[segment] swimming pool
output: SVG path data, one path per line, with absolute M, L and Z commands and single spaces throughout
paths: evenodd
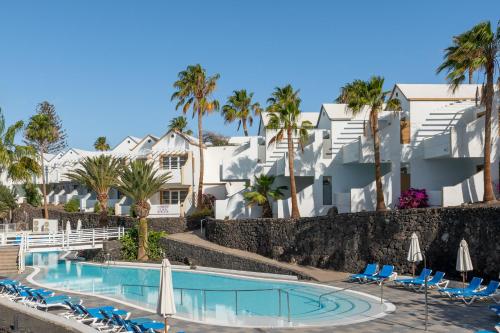
M 341 291 L 319 297 L 336 289 L 318 284 L 246 277 L 217 273 L 186 270 L 174 268 L 173 274 L 174 294 L 177 310 L 177 318 L 187 320 L 218 325 L 245 327 L 282 327 L 343 325 L 375 319 L 395 309 L 391 303 L 380 304 L 380 298 L 351 291 Z M 34 265 L 40 267 L 40 272 L 34 277 L 34 281 L 49 288 L 72 291 L 111 298 L 141 308 L 154 311 L 156 307 L 159 279 L 159 270 L 155 268 L 145 268 L 98 265 L 87 263 L 57 260 L 57 254 L 42 255 L 38 254 L 33 257 Z

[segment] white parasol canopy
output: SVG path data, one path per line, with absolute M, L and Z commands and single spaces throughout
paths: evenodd
M 459 249 L 458 249 L 456 265 L 456 270 L 463 273 L 465 272 L 472 271 L 473 267 L 469 251 L 467 242 L 463 239 L 460 243 Z
M 416 233 L 412 233 L 410 241 L 410 245 L 407 257 L 407 261 L 411 263 L 412 263 L 412 274 L 414 277 L 415 273 L 415 264 L 423 260 L 423 257 L 420 248 L 419 241 L 418 237 Z
M 167 317 L 175 314 L 176 310 L 174 298 L 172 275 L 171 265 L 168 259 L 163 259 L 161 268 L 160 277 L 160 283 L 158 300 L 157 309 L 157 314 L 164 317 L 165 321 L 165 332 L 168 332 Z
M 466 274 L 468 271 L 472 271 L 473 267 L 469 251 L 467 242 L 463 239 L 460 243 L 457 255 L 456 268 L 457 271 L 462 273 L 463 283 L 463 288 L 465 288 Z

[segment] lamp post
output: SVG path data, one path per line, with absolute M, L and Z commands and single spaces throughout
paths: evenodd
M 425 331 L 429 330 L 428 329 L 428 279 L 426 276 L 424 279 L 424 283 L 425 307 Z M 426 256 L 424 252 L 418 252 L 414 254 L 416 255 L 420 254 L 423 256 L 424 268 L 426 268 Z

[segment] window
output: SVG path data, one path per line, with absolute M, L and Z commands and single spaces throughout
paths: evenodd
M 187 190 L 165 190 L 160 192 L 160 204 L 165 205 L 176 205 L 180 203 L 183 203 L 185 199 L 187 196 Z
M 186 157 L 184 156 L 163 156 L 161 160 L 161 165 L 162 169 L 170 170 L 181 169 L 184 165 L 186 162 Z
M 323 176 L 323 205 L 332 205 L 332 190 L 331 177 L 329 176 Z

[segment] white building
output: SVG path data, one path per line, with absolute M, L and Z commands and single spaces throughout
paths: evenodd
M 450 206 L 482 200 L 483 193 L 484 107 L 476 105 L 476 94 L 481 88 L 477 85 L 463 85 L 453 94 L 445 84 L 396 84 L 390 97 L 399 99 L 403 110 L 399 112 L 383 111 L 379 116 L 384 197 L 388 208 L 394 208 L 401 193 L 410 187 L 427 189 L 431 206 Z M 318 112 L 302 112 L 299 123 L 306 119 L 316 126 L 309 133 L 309 139 L 302 151 L 297 144 L 294 161 L 298 203 L 301 216 L 325 215 L 333 206 L 340 212 L 354 212 L 375 209 L 375 186 L 373 144 L 368 123 L 368 108 L 353 116 L 344 104 L 323 104 Z M 150 160 L 160 170 L 171 173 L 172 177 L 164 189 L 151 198 L 151 216 L 183 216 L 193 209 L 199 174 L 199 149 L 196 138 L 171 130 L 160 137 L 148 135 L 143 138 L 128 136 L 108 153 L 70 149 L 55 156 L 46 156 L 46 176 L 50 191 L 48 197 L 50 203 L 59 204 L 77 197 L 80 201 L 81 210 L 92 211 L 95 204 L 95 195 L 79 185 L 71 182 L 63 176 L 67 171 L 78 166 L 82 157 L 109 154 L 119 157 Z M 275 185 L 289 185 L 289 173 L 286 141 L 268 144 L 277 131 L 267 128 L 268 116 L 262 113 L 257 136 L 231 138 L 228 146 L 205 146 L 205 163 L 204 193 L 213 194 L 217 200 L 215 214 L 217 218 L 260 217 L 261 207 L 247 207 L 243 197 L 246 185 L 253 182 L 256 175 L 265 174 L 276 176 Z M 113 189 L 109 203 L 119 215 L 129 214 L 131 201 Z M 273 214 L 278 217 L 288 217 L 291 210 L 290 194 L 285 190 L 285 198 L 273 203 Z M 492 164 L 492 175 L 495 182 L 499 179 L 499 150 L 498 135 L 493 135 Z M 491 133 L 498 134 L 498 119 L 499 95 L 497 91 Z
M 386 111 L 380 113 L 379 120 L 384 196 L 387 207 L 395 207 L 401 192 L 411 187 L 427 189 L 431 206 L 452 206 L 464 203 L 481 201 L 483 195 L 484 107 L 476 105 L 476 94 L 481 88 L 477 85 L 463 85 L 453 94 L 446 84 L 397 84 L 393 89 L 391 96 L 400 100 L 403 111 L 399 112 Z M 333 205 L 341 212 L 354 212 L 375 209 L 375 185 L 373 143 L 368 124 L 368 108 L 354 115 L 342 104 L 323 104 L 319 113 L 305 113 L 304 117 L 314 121 L 316 128 L 310 131 L 310 139 L 303 152 L 298 147 L 295 156 L 295 173 L 298 191 L 299 210 L 302 216 L 324 215 Z M 238 154 L 223 162 L 222 174 L 224 180 L 238 180 L 237 176 L 229 172 L 244 162 L 246 173 L 240 175 L 239 180 L 251 180 L 254 174 L 264 173 L 276 175 L 278 184 L 288 184 L 289 178 L 287 163 L 286 141 L 269 147 L 268 142 L 275 132 L 265 128 L 267 123 L 265 113 L 259 127 L 259 136 L 250 140 L 255 144 L 243 150 L 237 150 Z M 241 204 L 243 194 L 235 193 L 217 204 L 216 217 L 221 218 L 235 218 L 259 215 Z M 496 184 L 499 178 L 498 135 L 493 135 L 492 162 L 492 177 Z M 285 200 L 273 203 L 274 216 L 287 217 L 290 211 L 289 193 Z M 494 111 L 492 123 L 492 134 L 498 134 L 498 111 Z M 498 91 L 495 95 L 495 110 L 499 110 Z

